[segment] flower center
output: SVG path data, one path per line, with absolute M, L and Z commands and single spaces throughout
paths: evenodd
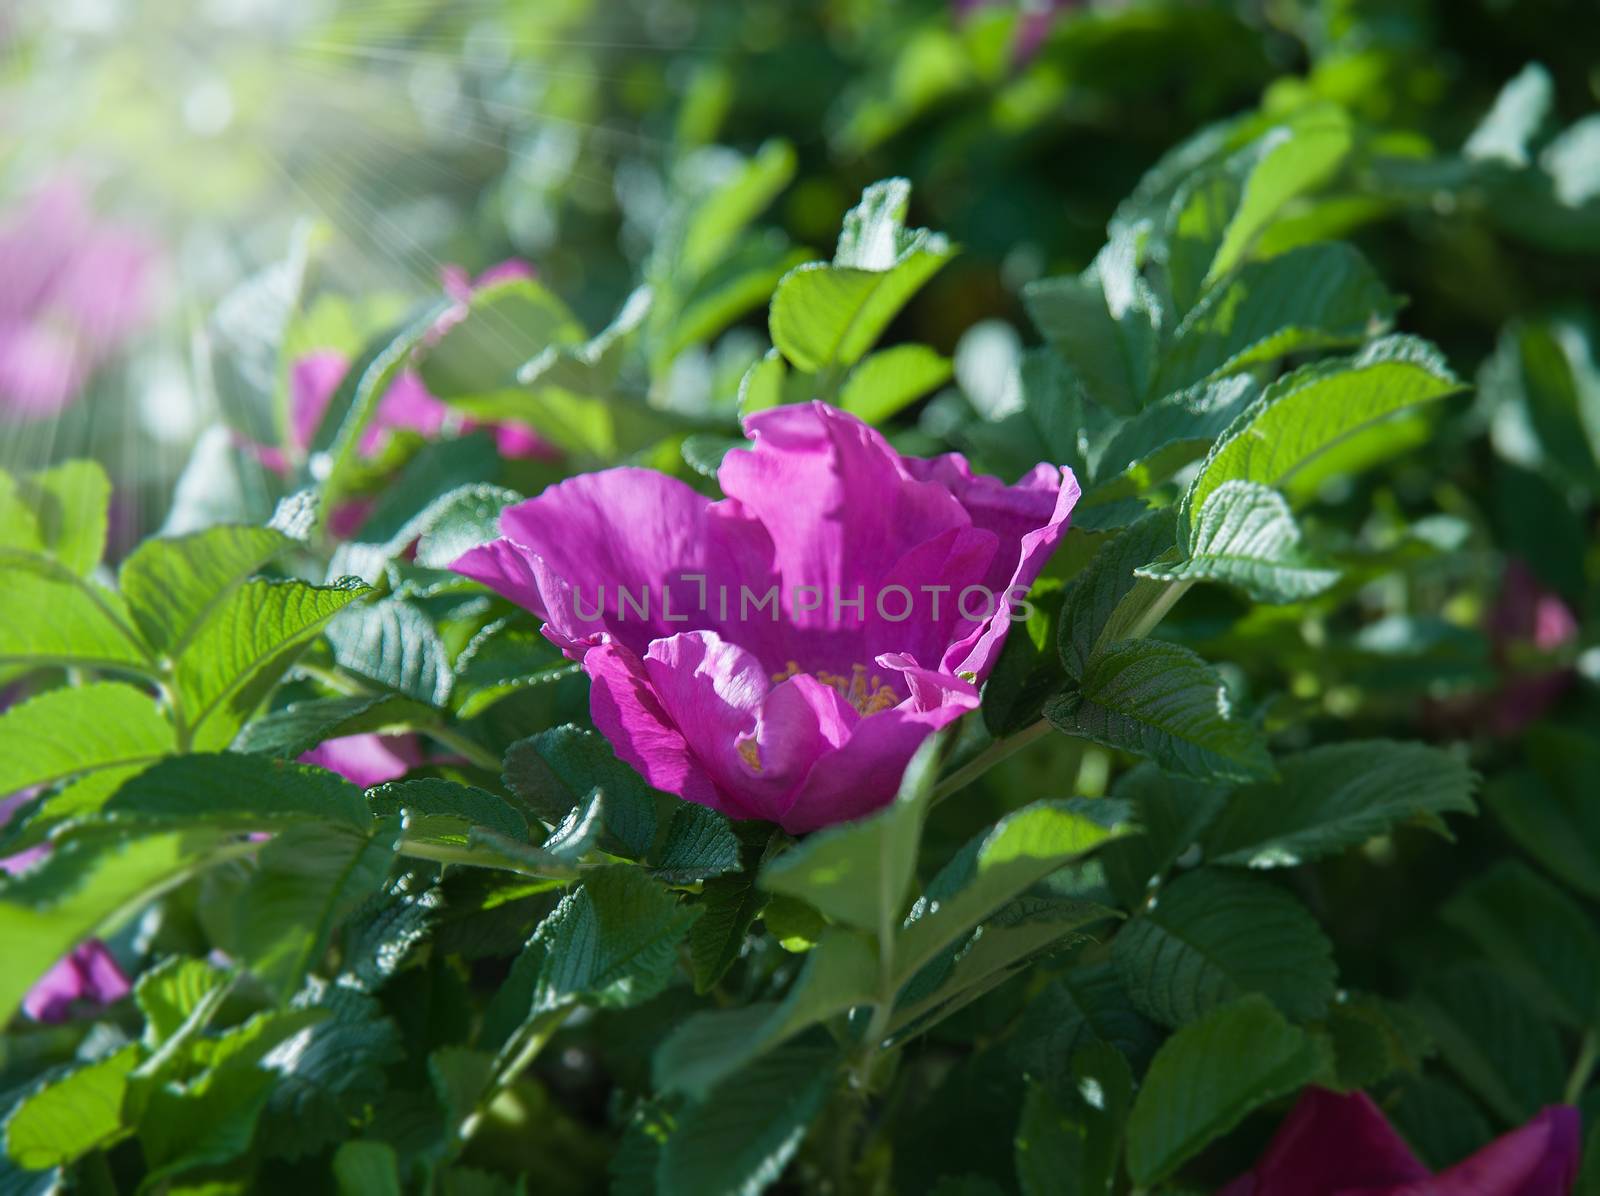
M 819 670 L 812 674 L 817 680 L 834 689 L 843 697 L 864 717 L 898 706 L 902 698 L 892 686 L 884 684 L 876 674 L 869 674 L 865 664 L 852 664 L 849 676 Z M 784 672 L 771 675 L 775 683 L 803 673 L 797 662 L 790 660 Z

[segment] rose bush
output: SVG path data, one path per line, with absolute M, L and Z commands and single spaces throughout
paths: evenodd
M 824 1193 L 1564 1196 L 1596 1190 L 1600 975 L 1595 520 L 1600 473 L 1591 277 L 1600 213 L 1581 47 L 1524 12 L 1359 6 L 1135 4 L 780 6 L 757 2 L 641 18 L 638 44 L 577 24 L 586 5 L 338 11 L 322 50 L 377 27 L 433 146 L 473 152 L 335 236 L 312 228 L 183 332 L 213 420 L 177 481 L 98 407 L 126 381 L 146 415 L 167 393 L 98 350 L 81 364 L 107 381 L 59 423 L 29 417 L 0 483 L 0 835 L 0 1191 Z M 10 307 L 29 335 L 88 320 L 75 255 L 44 235 Z M 212 79 L 184 99 L 189 141 L 227 158 Z M 206 223 L 175 259 L 209 280 L 215 227 Z M 406 243 L 399 276 L 369 259 L 373 237 Z M 556 66 L 610 66 L 592 95 Z M 518 125 L 533 95 L 562 118 Z M 265 216 L 240 254 L 274 240 Z

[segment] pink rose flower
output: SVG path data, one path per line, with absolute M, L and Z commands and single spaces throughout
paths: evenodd
M 973 709 L 1024 595 L 1064 533 L 1080 489 L 1070 470 L 1042 464 L 1013 486 L 974 474 L 959 454 L 926 460 L 902 457 L 871 427 L 836 409 L 816 402 L 759 412 L 745 423 L 755 448 L 728 453 L 718 474 L 726 499 L 711 501 L 676 479 L 644 469 L 620 468 L 571 478 L 502 513 L 501 539 L 465 553 L 452 567 L 535 612 L 545 623 L 544 634 L 590 675 L 592 719 L 622 757 L 656 787 L 739 818 L 770 820 L 794 834 L 863 816 L 889 801 L 914 750 L 931 733 Z
M 1576 1108 L 1555 1105 L 1446 1171 L 1434 1175 L 1415 1156 L 1372 1101 L 1361 1092 L 1343 1095 L 1317 1088 L 1307 1088 L 1253 1170 L 1227 1186 L 1218 1196 L 1567 1196 L 1579 1166 L 1581 1124 Z

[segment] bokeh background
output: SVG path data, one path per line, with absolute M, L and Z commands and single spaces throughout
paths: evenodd
M 958 384 L 980 407 L 1028 336 L 1017 293 L 1030 278 L 1081 268 L 1098 248 L 1113 208 L 1163 152 L 1199 128 L 1242 111 L 1330 99 L 1352 111 L 1389 155 L 1413 155 L 1417 169 L 1370 176 L 1348 200 L 1351 231 L 1385 262 L 1391 285 L 1411 298 L 1406 322 L 1471 370 L 1511 314 L 1591 299 L 1600 219 L 1589 202 L 1600 125 L 1569 139 L 1564 184 L 1545 178 L 1464 192 L 1450 163 L 1501 88 L 1532 60 L 1547 67 L 1555 129 L 1593 111 L 1600 88 L 1584 0 L 1023 0 L 1021 4 L 967 0 L 538 0 L 7 0 L 0 24 L 0 464 L 19 469 L 91 454 L 113 471 L 122 544 L 163 525 L 186 467 L 219 475 L 189 488 L 258 507 L 268 500 L 261 462 L 202 434 L 225 424 L 233 441 L 263 439 L 265 381 L 252 375 L 251 350 L 289 279 L 318 341 L 356 346 L 439 288 L 443 272 L 521 258 L 592 327 L 603 327 L 647 267 L 658 234 L 696 193 L 766 145 L 794 153 L 793 179 L 766 216 L 772 266 L 827 251 L 841 215 L 870 180 L 900 173 L 916 182 L 916 220 L 948 232 L 965 250 L 903 317 L 903 334 L 958 355 Z M 665 401 L 692 408 L 728 403 L 741 371 L 767 347 L 758 309 L 714 345 L 686 348 Z

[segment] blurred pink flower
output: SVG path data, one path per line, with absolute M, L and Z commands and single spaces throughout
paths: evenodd
M 430 439 L 438 436 L 452 417 L 451 407 L 428 392 L 420 376 L 410 369 L 400 372 L 380 401 L 362 436 L 357 451 L 369 457 L 380 453 L 393 432 L 410 430 Z M 298 455 L 306 454 L 328 407 L 349 368 L 350 360 L 335 350 L 316 350 L 296 359 L 290 367 L 290 443 Z M 443 288 L 455 302 L 439 319 L 432 333 L 438 336 L 465 316 L 468 303 L 477 289 L 515 279 L 533 277 L 533 266 L 518 259 L 511 259 L 488 268 L 474 280 L 459 267 L 447 266 L 443 271 Z M 481 425 L 463 420 L 460 426 L 467 431 L 482 425 L 493 429 L 499 454 L 506 459 L 550 458 L 556 451 L 528 426 L 513 423 Z M 281 451 L 265 446 L 253 446 L 257 456 L 270 470 L 286 472 L 289 464 Z
M 100 1006 L 109 1005 L 127 995 L 131 989 L 129 980 L 100 940 L 91 939 L 75 948 L 39 980 L 24 998 L 22 1009 L 29 1017 L 42 1022 L 60 1022 L 68 1019 L 80 1001 Z M 49 847 L 41 845 L 0 860 L 0 872 L 14 876 L 22 875 L 37 866 L 49 853 Z M 0 826 L 4 825 L 19 807 L 34 795 L 31 791 L 0 799 Z
M 1018 66 L 1024 65 L 1035 56 L 1047 37 L 1058 11 L 1081 6 L 1084 0 L 1019 0 L 1017 6 L 1020 10 L 1014 34 L 1012 49 L 1012 63 Z M 952 0 L 952 7 L 958 20 L 967 18 L 971 13 L 994 4 L 996 0 Z
M 1528 667 L 1527 655 L 1551 657 L 1577 640 L 1580 626 L 1574 614 L 1558 594 L 1544 586 L 1522 560 L 1513 558 L 1508 564 L 1497 601 L 1489 616 L 1488 627 L 1494 660 L 1505 679 L 1489 706 L 1488 719 L 1492 733 L 1504 736 L 1516 735 L 1543 715 L 1561 696 L 1571 681 L 1571 671 L 1563 667 Z
M 48 184 L 25 202 L 0 215 L 0 407 L 0 414 L 25 419 L 49 416 L 71 403 L 91 376 L 147 318 L 157 247 L 133 229 L 97 219 L 86 193 L 76 181 L 64 177 Z
M 1579 1161 L 1581 1125 L 1576 1108 L 1554 1105 L 1446 1171 L 1433 1175 L 1415 1156 L 1372 1101 L 1360 1092 L 1342 1095 L 1318 1088 L 1307 1088 L 1254 1168 L 1223 1189 L 1219 1196 L 1566 1196 L 1575 1180 Z
M 316 765 L 337 773 L 363 789 L 399 778 L 421 763 L 421 754 L 415 736 L 382 736 L 375 734 L 359 734 L 327 740 L 299 757 L 301 762 Z

